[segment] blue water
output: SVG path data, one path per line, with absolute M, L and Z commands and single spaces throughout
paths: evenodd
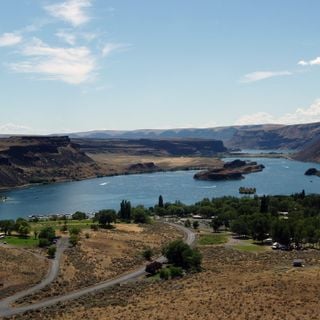
M 257 158 L 259 159 L 249 159 L 264 164 L 266 168 L 262 172 L 246 175 L 245 180 L 215 182 L 194 180 L 193 176 L 196 171 L 184 171 L 109 177 L 48 185 L 43 185 L 11 191 L 6 193 L 8 200 L 0 203 L 0 219 L 23 217 L 33 214 L 45 214 L 72 213 L 78 210 L 92 212 L 105 208 L 119 209 L 119 204 L 123 199 L 130 200 L 133 205 L 141 204 L 152 206 L 157 203 L 159 194 L 163 195 L 165 201 L 171 201 L 180 200 L 186 204 L 190 204 L 200 200 L 205 197 L 218 197 L 226 195 L 239 196 L 238 190 L 240 186 L 251 187 L 256 187 L 258 194 L 287 194 L 287 195 L 304 190 L 308 193 L 320 193 L 320 177 L 308 177 L 303 174 L 308 168 L 313 167 L 320 169 L 320 165 L 280 159 Z

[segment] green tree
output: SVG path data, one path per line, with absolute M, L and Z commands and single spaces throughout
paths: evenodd
M 131 218 L 132 210 L 130 201 L 124 200 L 123 200 L 120 205 L 119 218 L 122 220 L 131 222 Z
M 261 199 L 260 208 L 260 213 L 267 213 L 269 209 L 269 197 L 268 197 L 264 195 Z
M 87 217 L 86 213 L 78 211 L 76 212 L 72 215 L 72 219 L 75 220 L 84 220 L 88 218 L 88 215 Z
M 164 203 L 162 195 L 160 195 L 159 198 L 158 202 L 158 206 L 159 208 L 163 208 L 164 207 Z
M 287 246 L 290 244 L 291 240 L 290 241 L 291 237 L 290 228 L 288 223 L 286 220 L 282 220 L 276 219 L 278 220 L 275 220 L 272 226 L 272 236 L 273 240 Z
M 201 269 L 202 256 L 198 250 L 192 248 L 181 240 L 176 240 L 167 245 L 164 249 L 163 253 L 168 260 L 168 262 L 178 267 L 188 270 L 200 271 Z
M 49 258 L 53 259 L 55 257 L 56 251 L 56 246 L 50 246 L 48 249 L 47 253 L 48 253 Z
M 262 213 L 258 213 L 253 215 L 250 217 L 250 223 L 251 235 L 254 240 L 262 241 L 267 238 L 271 228 L 271 221 L 269 217 L 269 216 L 261 214 Z
M 150 248 L 146 248 L 142 253 L 142 256 L 147 260 L 148 260 L 149 262 L 154 254 L 153 250 L 149 247 Z
M 0 230 L 6 234 L 4 235 L 11 235 L 11 233 L 15 228 L 15 221 L 13 220 L 1 220 L 0 223 Z
M 51 242 L 53 241 L 56 235 L 55 236 L 55 231 L 53 227 L 51 226 L 46 226 L 40 230 L 39 235 L 38 234 L 39 239 L 45 239 Z
M 191 227 L 191 223 L 189 219 L 187 219 L 184 224 L 185 227 L 190 228 Z
M 195 222 L 194 220 L 192 224 L 194 229 L 198 229 L 199 227 L 199 222 L 195 220 Z
M 219 228 L 223 225 L 223 221 L 221 217 L 217 216 L 213 218 L 210 224 L 210 225 L 213 229 L 214 232 L 218 232 Z
M 250 232 L 247 220 L 245 216 L 239 216 L 238 218 L 231 223 L 231 231 L 235 233 L 240 236 L 247 236 L 251 233 Z
M 27 237 L 30 232 L 31 232 L 31 228 L 29 222 L 22 218 L 18 218 L 16 221 L 15 226 L 14 228 L 17 233 L 21 236 Z
M 95 214 L 95 216 L 94 220 L 98 222 L 101 227 L 106 228 L 106 227 L 111 228 L 111 223 L 117 222 L 116 221 L 117 216 L 115 210 L 109 209 L 107 210 L 101 210 Z
M 144 224 L 146 223 L 150 223 L 150 217 L 147 210 L 146 210 L 142 207 L 136 207 L 138 208 L 134 208 L 133 211 L 132 216 L 135 223 L 140 223 Z

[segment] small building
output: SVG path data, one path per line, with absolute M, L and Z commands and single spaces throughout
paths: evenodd
M 287 212 L 278 212 L 278 213 L 280 217 L 281 218 L 285 220 L 289 219 L 288 218 L 289 213 Z
M 202 219 L 204 218 L 200 215 L 192 215 L 192 218 L 195 219 Z
M 304 265 L 304 261 L 301 259 L 294 259 L 293 262 L 293 267 L 303 267 Z

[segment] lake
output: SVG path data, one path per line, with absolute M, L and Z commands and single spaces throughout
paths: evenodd
M 215 182 L 194 180 L 193 175 L 198 171 L 188 171 L 166 172 L 108 177 L 72 182 L 60 183 L 49 185 L 40 185 L 11 191 L 4 193 L 9 199 L 5 202 L 0 202 L 0 219 L 24 217 L 34 214 L 45 214 L 72 213 L 78 210 L 88 212 L 92 212 L 106 208 L 119 209 L 119 204 L 123 199 L 130 200 L 133 205 L 143 204 L 147 206 L 152 206 L 157 203 L 159 195 L 163 196 L 165 202 L 179 200 L 187 204 L 191 204 L 204 198 L 220 197 L 225 195 L 240 196 L 238 191 L 240 186 L 249 187 L 255 187 L 259 195 L 267 194 L 271 195 L 280 194 L 288 195 L 304 190 L 308 193 L 319 193 L 320 187 L 320 178 L 315 176 L 308 177 L 303 174 L 309 167 L 314 167 L 320 170 L 320 165 L 312 163 L 306 163 L 282 159 L 256 158 L 251 160 L 266 165 L 264 171 L 247 175 L 245 179 L 236 181 L 223 181 Z

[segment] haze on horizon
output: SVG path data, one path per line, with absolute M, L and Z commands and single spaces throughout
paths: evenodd
M 222 0 L 186 1 L 168 1 L 152 2 L 145 0 L 132 1 L 95 0 L 3 0 L 0 4 L 0 90 L 0 133 L 37 134 L 72 132 L 105 129 L 127 130 L 149 128 L 213 127 L 238 124 L 280 123 L 288 124 L 320 121 L 320 95 L 318 86 L 320 71 L 320 45 L 318 37 L 320 3 L 316 0 L 306 2 L 288 0 L 267 2 Z

